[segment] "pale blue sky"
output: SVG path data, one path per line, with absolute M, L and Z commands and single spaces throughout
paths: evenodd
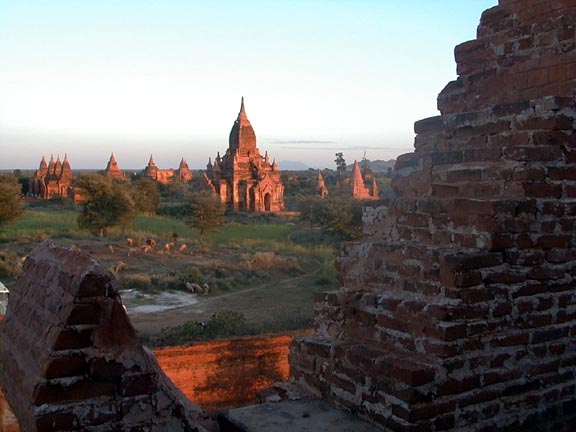
M 122 168 L 143 168 L 152 152 L 159 167 L 175 167 L 183 156 L 193 168 L 204 168 L 208 158 L 226 150 L 229 131 L 238 113 L 241 95 L 245 97 L 247 113 L 255 129 L 259 148 L 279 160 L 299 160 L 312 167 L 333 167 L 334 152 L 342 150 L 347 160 L 360 159 L 365 149 L 368 159 L 389 159 L 412 150 L 414 121 L 437 114 L 436 97 L 443 87 L 456 77 L 453 49 L 457 44 L 474 38 L 481 12 L 495 5 L 497 0 L 378 0 L 247 0 L 243 1 L 147 0 L 0 0 L 0 169 L 36 167 L 42 155 L 67 153 L 74 168 L 103 168 L 113 150 Z

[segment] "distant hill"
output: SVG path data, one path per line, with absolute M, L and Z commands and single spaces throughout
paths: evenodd
M 385 173 L 393 169 L 396 161 L 395 159 L 385 161 L 383 160 L 376 160 L 372 161 L 368 160 L 370 165 L 370 169 L 375 173 Z M 353 163 L 347 166 L 347 171 L 352 171 L 353 167 Z
M 386 172 L 394 168 L 395 162 L 396 162 L 395 158 L 390 160 L 384 161 L 385 160 L 380 160 L 370 161 L 370 167 L 373 172 Z
M 288 171 L 302 171 L 310 169 L 307 165 L 301 162 L 297 161 L 280 161 L 278 164 L 279 170 Z

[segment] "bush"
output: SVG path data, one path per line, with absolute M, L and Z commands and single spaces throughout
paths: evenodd
M 246 320 L 243 314 L 235 311 L 224 311 L 217 313 L 210 318 L 206 325 L 205 334 L 207 338 L 218 338 L 244 334 L 246 331 Z
M 133 289 L 145 292 L 152 292 L 157 290 L 148 275 L 140 274 L 133 275 L 123 275 L 119 280 L 119 288 L 122 290 L 129 290 Z
M 22 269 L 22 262 L 15 253 L 8 252 L 4 251 L 0 251 L 0 277 L 11 278 L 15 278 L 21 273 Z

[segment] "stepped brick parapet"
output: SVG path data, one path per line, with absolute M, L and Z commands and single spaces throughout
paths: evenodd
M 112 274 L 92 259 L 82 254 L 44 244 L 35 250 L 26 260 L 22 274 L 11 292 L 9 305 L 2 327 L 1 382 L 5 396 L 17 417 L 22 431 L 159 431 L 205 432 L 215 430 L 213 423 L 203 411 L 188 400 L 161 371 L 153 354 L 141 346 L 116 290 Z
M 529 429 L 567 431 L 576 429 L 576 58 L 576 0 L 501 0 L 499 5 L 483 13 L 476 40 L 458 46 L 455 51 L 459 77 L 442 91 L 437 101 L 442 115 L 415 123 L 415 152 L 398 157 L 392 182 L 397 196 L 393 203 L 368 203 L 364 240 L 347 244 L 338 260 L 341 290 L 316 295 L 315 335 L 295 341 L 291 355 L 292 379 L 314 393 L 391 431 L 484 431 Z

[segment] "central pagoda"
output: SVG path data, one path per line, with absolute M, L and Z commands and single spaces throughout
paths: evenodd
M 232 127 L 229 138 L 229 146 L 224 156 L 220 157 L 219 152 L 213 164 L 210 159 L 207 166 L 206 178 L 213 190 L 220 198 L 222 203 L 226 205 L 229 210 L 236 211 L 281 211 L 284 207 L 283 193 L 284 189 L 276 161 L 271 163 L 267 151 L 263 157 L 256 145 L 256 138 L 254 130 L 246 114 L 243 97 L 237 119 Z

